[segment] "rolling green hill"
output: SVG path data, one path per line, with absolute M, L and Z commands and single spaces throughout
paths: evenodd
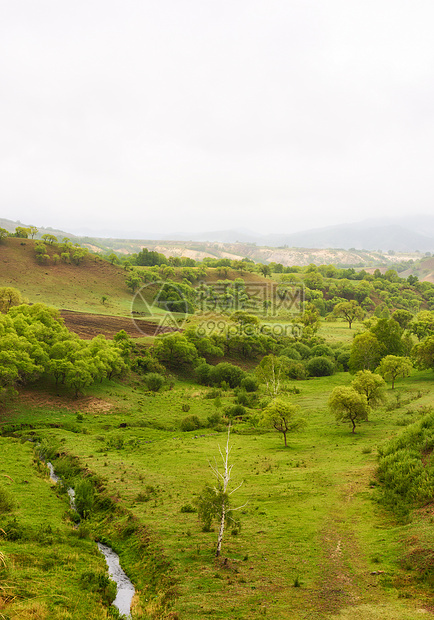
M 6 238 L 0 246 L 0 286 L 11 286 L 16 288 L 32 303 L 40 302 L 60 308 L 115 315 L 126 315 L 130 314 L 131 296 L 125 284 L 125 272 L 122 268 L 115 266 L 95 255 L 88 254 L 80 265 L 62 263 L 41 265 L 37 264 L 35 257 L 35 241 L 28 239 Z M 47 246 L 47 251 L 51 256 L 58 251 L 55 247 Z M 102 303 L 102 296 L 107 297 L 107 302 Z

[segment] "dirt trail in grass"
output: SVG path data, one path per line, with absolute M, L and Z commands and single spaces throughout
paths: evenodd
M 366 488 L 369 470 L 362 470 L 357 478 L 338 487 L 335 506 L 330 513 L 327 522 L 319 535 L 319 540 L 321 547 L 321 571 L 317 588 L 314 592 L 313 602 L 320 612 L 325 613 L 324 617 L 329 617 L 342 609 L 370 602 L 377 598 L 377 576 L 371 574 L 365 555 L 359 544 L 356 529 L 357 525 L 354 517 L 350 516 L 349 510 L 358 492 Z
M 386 591 L 381 582 L 384 571 L 371 569 L 368 556 L 369 552 L 362 543 L 359 530 L 360 520 L 365 517 L 357 510 L 357 494 L 366 490 L 371 472 L 370 467 L 352 473 L 350 482 L 338 486 L 334 505 L 318 538 L 321 550 L 321 571 L 315 588 L 311 593 L 311 603 L 315 611 L 313 615 L 304 617 L 317 619 L 368 620 L 407 620 L 419 617 L 419 613 L 432 615 L 432 610 L 421 601 L 397 601 L 391 591 Z

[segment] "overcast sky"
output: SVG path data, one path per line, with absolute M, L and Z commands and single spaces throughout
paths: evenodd
M 246 228 L 258 232 L 288 232 L 373 217 L 433 212 L 434 196 L 434 4 L 431 0 L 0 0 L 0 216 L 26 223 L 78 232 L 123 235 Z

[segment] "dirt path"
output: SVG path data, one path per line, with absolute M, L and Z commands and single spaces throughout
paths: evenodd
M 336 501 L 319 536 L 319 541 L 321 548 L 321 570 L 317 586 L 313 592 L 312 601 L 317 611 L 315 618 L 351 620 L 404 620 L 434 615 L 431 609 L 419 601 L 396 601 L 391 591 L 385 591 L 380 580 L 385 573 L 380 566 L 376 571 L 369 562 L 368 551 L 363 545 L 358 528 L 358 523 L 362 516 L 357 514 L 353 504 L 357 499 L 358 492 L 366 490 L 370 473 L 370 469 L 364 469 L 350 482 L 339 487 Z

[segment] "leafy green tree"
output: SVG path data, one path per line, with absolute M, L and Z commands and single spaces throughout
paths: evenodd
M 305 328 L 305 332 L 309 335 L 314 335 L 318 330 L 320 326 L 320 314 L 318 310 L 315 305 L 311 303 L 307 303 L 305 306 L 304 311 L 301 318 L 297 321 L 303 324 Z
M 434 335 L 428 337 L 422 342 L 415 345 L 412 351 L 412 355 L 416 363 L 419 368 L 430 368 L 434 370 Z
M 32 225 L 28 227 L 29 233 L 32 239 L 33 239 L 36 234 L 38 233 L 38 229 L 37 227 Z
M 422 340 L 427 337 L 434 335 L 434 312 L 430 311 L 420 311 L 417 315 L 413 321 L 409 325 L 410 332 L 417 336 L 418 340 Z
M 74 264 L 78 266 L 79 265 L 83 262 L 89 251 L 85 248 L 76 247 L 71 254 L 71 259 Z
M 0 350 L 0 394 L 7 390 L 13 390 L 16 385 L 36 377 L 43 372 L 43 367 L 37 363 L 32 357 L 32 345 L 24 339 L 20 338 L 14 333 L 10 333 L 2 336 Z
M 136 264 L 140 266 L 152 266 L 166 264 L 168 263 L 168 259 L 164 255 L 159 253 L 155 251 L 150 251 L 146 248 L 143 248 L 136 258 Z
M 205 362 L 196 365 L 195 372 L 196 378 L 199 384 L 204 385 L 210 385 L 212 384 L 210 376 L 213 366 Z
M 356 423 L 368 420 L 368 414 L 369 408 L 366 395 L 358 392 L 353 387 L 339 386 L 334 388 L 328 400 L 328 405 L 338 422 L 350 422 L 352 425 L 352 433 L 355 433 Z
M 111 380 L 115 376 L 121 376 L 127 369 L 127 365 L 123 358 L 123 351 L 121 347 L 117 347 L 115 342 L 108 341 L 102 334 L 92 339 L 88 346 L 90 355 L 98 371 L 99 378 L 107 377 Z
M 269 265 L 268 265 L 263 264 L 259 265 L 259 270 L 261 274 L 265 277 L 271 277 L 271 270 Z
M 274 399 L 263 411 L 261 420 L 263 425 L 274 428 L 274 429 L 283 434 L 285 446 L 287 448 L 287 433 L 301 429 L 305 424 L 304 420 L 300 418 L 295 418 L 295 414 L 297 410 L 297 406 L 279 399 Z
M 189 282 L 176 283 L 171 280 L 167 280 L 154 297 L 154 303 L 161 307 L 169 312 L 177 312 L 193 314 L 194 312 L 194 305 L 196 298 L 196 292 Z
M 242 326 L 248 326 L 246 325 L 257 327 L 260 323 L 259 318 L 256 316 L 248 313 L 244 311 L 237 311 L 232 313 L 230 317 L 231 321 L 235 322 Z
M 409 325 L 413 318 L 413 314 L 409 311 L 404 309 L 398 309 L 393 313 L 392 318 L 399 324 L 402 329 L 406 329 Z
M 112 265 L 116 263 L 117 264 L 119 263 L 119 259 L 117 255 L 113 252 L 109 254 L 107 258 L 108 258 L 108 260 Z
M 324 281 L 323 277 L 320 272 L 311 272 L 306 275 L 304 279 L 304 283 L 309 289 L 316 290 L 320 290 L 324 288 Z
M 42 235 L 42 240 L 50 245 L 52 245 L 55 243 L 57 243 L 57 237 L 51 234 L 47 234 L 49 233 Z
M 212 367 L 210 371 L 210 380 L 215 385 L 220 385 L 224 382 L 232 388 L 238 387 L 245 376 L 245 372 L 240 367 L 228 362 L 222 362 Z
M 377 366 L 381 359 L 381 347 L 379 342 L 375 335 L 368 331 L 358 335 L 354 339 L 352 344 L 350 356 L 348 364 L 351 373 L 360 370 L 374 370 Z
M 68 366 L 65 378 L 65 383 L 74 389 L 76 398 L 81 391 L 94 383 L 97 370 L 95 365 L 90 358 L 86 356 L 78 357 Z
M 392 355 L 388 355 L 382 359 L 378 368 L 377 371 L 384 379 L 388 381 L 390 380 L 392 384 L 392 389 L 394 389 L 395 382 L 398 377 L 407 377 L 411 372 L 413 366 L 409 358 Z
M 125 281 L 127 286 L 131 291 L 133 293 L 139 288 L 141 284 L 141 280 L 140 276 L 136 273 L 132 272 L 130 272 Z
M 223 348 L 217 344 L 215 340 L 205 335 L 199 335 L 198 331 L 195 327 L 190 327 L 184 330 L 184 335 L 196 348 L 200 357 L 207 359 L 211 357 L 223 357 L 224 353 Z
M 385 318 L 380 318 L 374 323 L 370 329 L 380 344 L 382 356 L 387 355 L 395 355 L 399 356 L 403 354 L 405 350 L 405 344 L 402 337 L 404 331 L 399 324 L 399 323 L 392 318 L 387 319 Z
M 351 386 L 358 392 L 365 395 L 367 400 L 368 406 L 373 408 L 373 407 L 378 406 L 385 401 L 385 392 L 386 384 L 383 378 L 379 375 L 368 370 L 362 370 L 357 372 L 355 379 L 352 381 Z
M 21 294 L 19 290 L 13 287 L 0 287 L 0 312 L 5 313 L 9 311 L 11 307 L 21 305 L 23 301 Z
M 9 236 L 9 232 L 5 229 L 4 228 L 0 228 L 0 242 L 1 242 L 6 238 Z
M 337 304 L 333 309 L 333 314 L 336 316 L 343 316 L 348 323 L 350 330 L 355 319 L 360 320 L 364 317 L 364 312 L 362 308 L 358 305 L 357 301 L 351 300 L 352 301 L 342 302 Z
M 175 333 L 159 336 L 154 345 L 153 350 L 156 357 L 160 362 L 169 368 L 180 370 L 193 367 L 198 359 L 198 353 L 196 348 L 193 343 L 189 341 L 186 337 L 178 332 Z
M 18 226 L 15 230 L 15 235 L 13 236 L 20 238 L 28 238 L 28 237 L 30 233 L 30 229 L 25 227 Z

